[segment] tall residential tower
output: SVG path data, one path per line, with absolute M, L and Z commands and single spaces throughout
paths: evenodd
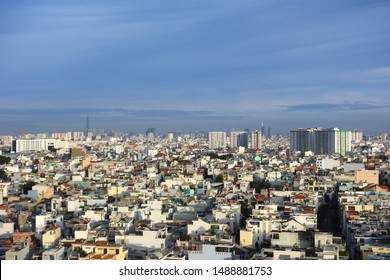
M 226 132 L 212 131 L 214 132 L 209 132 L 209 149 L 215 149 L 226 148 Z
M 337 128 L 330 128 L 326 129 L 320 128 L 311 128 L 309 129 L 299 129 L 290 131 L 290 151 L 299 151 L 303 152 L 307 151 L 311 151 L 315 154 L 331 154 L 336 153 L 344 155 L 351 150 L 351 130 L 341 130 Z

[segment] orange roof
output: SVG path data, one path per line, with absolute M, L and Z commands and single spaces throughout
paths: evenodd
M 355 216 L 359 215 L 359 212 L 355 211 L 347 211 L 346 214 L 347 218 L 350 218 L 351 216 Z
M 298 200 L 302 200 L 306 197 L 302 194 L 296 194 L 294 197 L 294 199 Z
M 137 144 L 133 144 L 129 143 L 128 146 L 137 147 L 139 145 Z

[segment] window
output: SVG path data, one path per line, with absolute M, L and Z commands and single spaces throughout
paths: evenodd
M 277 233 L 273 234 L 272 239 L 279 240 L 279 235 L 280 234 Z
M 225 253 L 229 252 L 229 248 L 225 247 L 216 247 L 215 250 L 217 252 L 225 252 Z

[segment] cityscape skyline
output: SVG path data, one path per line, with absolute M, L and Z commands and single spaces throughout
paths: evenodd
M 85 128 L 85 116 L 88 111 L 91 118 L 91 126 L 122 131 L 142 131 L 148 127 L 157 127 L 161 131 L 184 130 L 226 130 L 249 128 L 258 129 L 262 120 L 274 132 L 287 133 L 292 128 L 317 126 L 328 127 L 359 128 L 369 134 L 377 134 L 388 130 L 389 105 L 382 102 L 389 97 L 390 73 L 390 39 L 388 33 L 390 6 L 387 1 L 330 1 L 315 3 L 305 0 L 294 3 L 287 1 L 244 1 L 227 3 L 223 1 L 201 1 L 185 2 L 173 0 L 162 3 L 155 1 L 151 4 L 133 1 L 110 3 L 103 1 L 75 1 L 57 2 L 43 0 L 32 3 L 28 1 L 3 1 L 0 6 L 0 133 L 5 134 L 30 133 L 36 131 L 77 131 Z

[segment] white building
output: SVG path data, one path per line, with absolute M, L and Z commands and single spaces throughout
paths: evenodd
M 0 225 L 0 238 L 7 238 L 12 237 L 12 236 L 14 233 L 14 222 L 2 222 L 1 220 Z
M 159 249 L 163 249 L 166 247 L 167 243 L 167 236 L 168 236 L 166 228 L 157 230 L 158 229 L 152 229 L 146 228 L 144 229 L 140 229 L 135 232 L 137 233 L 132 233 L 124 237 L 124 243 L 130 247 L 133 245 L 137 247 L 141 247 Z
M 97 209 L 89 210 L 87 210 L 83 216 L 83 218 L 86 218 L 92 221 L 101 221 L 105 219 L 105 213 L 106 215 L 105 209 L 101 208 Z
M 64 260 L 65 249 L 66 248 L 62 246 L 56 247 L 49 248 L 45 250 L 42 254 L 42 260 Z
M 173 141 L 174 139 L 175 133 L 173 132 L 168 132 L 167 135 L 167 140 L 169 141 Z
M 3 204 L 3 199 L 4 197 L 8 197 L 8 194 L 11 183 L 9 182 L 4 182 L 0 183 L 0 204 Z
M 15 244 L 10 250 L 6 251 L 5 256 L 5 260 L 27 260 L 30 252 L 30 250 L 29 246 L 25 243 L 21 243 L 19 244 Z
M 316 164 L 317 168 L 323 170 L 328 169 L 332 169 L 336 167 L 340 166 L 340 162 L 339 160 L 335 160 L 330 158 L 321 158 L 316 160 Z
M 42 151 L 49 150 L 50 146 L 57 149 L 62 148 L 68 148 L 68 141 L 63 141 L 53 138 L 45 138 L 43 139 L 18 139 L 13 141 L 13 151 L 17 153 L 21 152 L 30 151 Z
M 234 245 L 224 244 L 198 244 L 197 246 L 192 249 L 194 250 L 188 250 L 188 260 L 231 260 L 235 259 L 235 256 Z
M 226 132 L 219 132 L 215 131 L 213 132 L 209 132 L 209 149 L 214 149 L 225 148 L 226 146 Z
M 116 145 L 115 148 L 115 152 L 118 154 L 120 154 L 124 152 L 124 148 L 123 145 Z

